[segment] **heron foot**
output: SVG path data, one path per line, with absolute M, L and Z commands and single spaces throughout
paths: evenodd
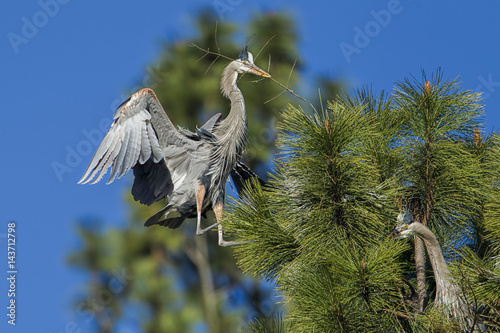
M 223 239 L 219 239 L 219 246 L 225 247 L 228 246 L 240 245 L 248 243 L 253 241 L 243 241 L 241 242 L 227 241 Z
M 198 224 L 196 232 L 196 235 L 201 235 L 215 227 L 219 225 L 221 223 L 219 222 L 216 223 L 207 227 L 203 229 L 201 229 L 199 224 Z

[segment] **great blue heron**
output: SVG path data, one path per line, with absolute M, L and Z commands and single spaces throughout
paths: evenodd
M 149 205 L 166 197 L 166 206 L 147 220 L 145 226 L 157 224 L 171 228 L 178 228 L 186 218 L 197 217 L 197 235 L 201 234 L 219 225 L 219 245 L 224 246 L 235 244 L 223 239 L 221 223 L 226 181 L 231 173 L 237 187 L 241 187 L 241 178 L 247 178 L 251 173 L 245 166 L 238 162 L 247 142 L 247 120 L 243 95 L 237 85 L 238 74 L 249 73 L 263 77 L 271 77 L 268 73 L 256 66 L 252 55 L 245 46 L 237 59 L 229 63 L 222 73 L 221 86 L 222 94 L 231 101 L 231 108 L 227 117 L 222 121 L 218 113 L 194 133 L 182 128 L 176 129 L 163 109 L 152 89 L 143 89 L 135 93 L 116 110 L 111 127 L 97 150 L 79 183 L 98 183 L 111 166 L 110 183 L 123 176 L 132 168 L 135 177 L 132 189 L 134 200 Z M 202 229 L 201 224 L 201 216 L 208 210 L 214 210 L 217 223 Z
M 442 253 L 441 248 L 434 233 L 427 227 L 421 223 L 414 221 L 411 211 L 407 210 L 403 213 L 400 213 L 398 217 L 398 224 L 392 232 L 394 239 L 401 239 L 416 235 L 421 238 L 425 245 L 435 278 L 436 286 L 436 294 L 434 302 L 434 306 L 441 307 L 446 314 L 450 317 L 454 317 L 464 330 L 469 330 L 473 325 L 480 331 L 484 331 L 484 324 L 474 320 L 475 316 L 475 310 L 465 302 L 463 293 L 458 285 L 454 283 L 452 277 Z

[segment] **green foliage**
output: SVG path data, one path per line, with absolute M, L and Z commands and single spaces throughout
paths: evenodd
M 283 121 L 279 126 L 278 146 L 282 153 L 277 170 L 270 180 L 269 187 L 262 189 L 256 184 L 247 190 L 247 196 L 233 205 L 225 224 L 241 241 L 248 241 L 234 251 L 244 272 L 274 280 L 287 298 L 293 301 L 288 317 L 296 332 L 336 332 L 341 330 L 366 332 L 383 330 L 397 323 L 408 325 L 415 320 L 397 316 L 399 307 L 405 307 L 399 291 L 403 288 L 402 267 L 394 258 L 399 258 L 408 246 L 404 243 L 395 243 L 384 239 L 390 230 L 385 221 L 393 212 L 390 207 L 395 193 L 390 180 L 383 180 L 365 146 L 376 133 L 376 122 L 366 119 L 364 109 L 359 105 L 338 102 L 329 104 L 329 110 L 310 116 L 290 105 L 283 114 Z
M 284 219 L 291 221 L 289 227 L 293 228 L 305 246 L 310 243 L 312 248 L 323 247 L 327 250 L 332 244 L 331 234 L 337 226 L 344 231 L 347 237 L 355 238 L 362 234 L 367 235 L 358 241 L 370 241 L 376 232 L 384 228 L 380 212 L 384 210 L 387 199 L 391 194 L 386 191 L 387 184 L 381 183 L 376 169 L 363 149 L 363 144 L 370 135 L 371 123 L 363 120 L 360 107 L 348 107 L 338 102 L 329 105 L 330 109 L 319 115 L 307 116 L 301 110 L 289 107 L 279 128 L 281 132 L 276 145 L 281 149 L 282 156 L 276 177 L 270 184 L 278 190 L 275 196 L 276 203 L 285 213 Z
M 462 262 L 453 264 L 456 282 L 460 284 L 468 303 L 484 311 L 477 318 L 492 328 L 497 327 L 499 290 L 498 270 L 499 210 L 499 150 L 497 133 L 481 138 L 481 108 L 478 94 L 460 90 L 457 80 L 443 81 L 439 70 L 431 81 L 403 80 L 392 95 L 382 93 L 376 97 L 367 87 L 340 101 L 328 103 L 328 109 L 308 115 L 301 109 L 290 105 L 283 112 L 277 142 L 280 154 L 268 185 L 262 188 L 255 183 L 248 187 L 243 199 L 233 204 L 224 224 L 237 239 L 246 242 L 235 249 L 235 255 L 243 272 L 275 281 L 283 295 L 286 306 L 286 322 L 294 332 L 377 332 L 388 331 L 411 332 L 456 332 L 461 328 L 438 308 L 428 307 L 423 314 L 418 311 L 418 297 L 415 290 L 416 277 L 410 261 L 412 254 L 408 243 L 386 238 L 391 228 L 395 226 L 397 212 L 409 205 L 418 222 L 427 224 L 436 232 L 446 258 L 461 258 Z M 431 273 L 426 282 L 431 296 L 435 278 Z M 454 252 L 463 247 L 460 257 Z
M 438 69 L 429 82 L 428 88 L 425 87 L 427 76 L 423 73 L 421 82 L 414 78 L 406 79 L 396 84 L 395 95 L 396 106 L 405 114 L 410 137 L 421 140 L 428 144 L 445 139 L 465 139 L 471 136 L 478 125 L 482 112 L 482 107 L 480 103 L 480 93 L 473 93 L 469 91 L 460 91 L 458 79 L 442 81 L 442 72 Z
M 289 325 L 286 324 L 283 320 L 282 316 L 279 312 L 277 315 L 258 319 L 253 322 L 249 323 L 249 329 L 243 331 L 250 333 L 285 333 L 290 331 Z
M 472 153 L 479 159 L 481 174 L 478 194 L 481 201 L 481 208 L 477 213 L 474 221 L 476 228 L 476 237 L 473 243 L 478 255 L 482 257 L 489 247 L 492 251 L 491 255 L 500 255 L 500 191 L 498 179 L 500 178 L 500 137 L 498 133 L 493 133 L 482 138 L 481 133 L 477 131 L 473 140 L 470 144 Z
M 361 107 L 364 118 L 369 119 L 373 127 L 373 132 L 378 135 L 369 135 L 363 142 L 366 155 L 371 157 L 370 161 L 380 175 L 380 181 L 390 180 L 398 170 L 396 170 L 401 164 L 401 149 L 402 143 L 400 142 L 402 138 L 401 134 L 404 130 L 405 119 L 401 116 L 401 112 L 393 104 L 393 96 L 387 94 L 383 91 L 376 97 L 370 88 L 364 87 L 355 90 L 353 96 L 345 95 L 344 99 L 349 106 L 357 107 Z
M 407 247 L 404 243 L 384 242 L 364 248 L 353 242 L 348 241 L 344 238 L 338 237 L 336 246 L 329 251 L 323 260 L 316 262 L 300 258 L 284 272 L 278 281 L 281 290 L 294 301 L 294 306 L 290 312 L 290 319 L 298 327 L 300 332 L 316 331 L 321 332 L 334 332 L 343 331 L 372 332 L 388 330 L 398 319 L 393 310 L 404 306 L 400 298 L 399 288 L 403 288 L 400 277 L 402 272 L 400 265 L 393 260 Z
M 472 302 L 483 307 L 482 317 L 489 324 L 494 327 L 500 328 L 500 307 L 497 305 L 500 298 L 500 265 L 498 265 L 498 258 L 496 258 L 490 253 L 482 259 L 470 249 L 464 247 L 461 252 L 462 261 L 460 265 L 454 265 L 453 270 L 455 278 L 460 282 L 467 298 Z
M 235 202 L 228 212 L 229 218 L 227 224 L 229 231 L 228 235 L 238 235 L 238 241 L 242 241 L 243 245 L 235 247 L 235 254 L 239 259 L 244 272 L 270 280 L 274 278 L 283 268 L 287 264 L 297 256 L 298 248 L 293 234 L 284 226 L 279 223 L 276 218 L 276 212 L 270 212 L 268 202 L 270 194 L 264 191 L 255 183 L 253 188 L 248 190 L 251 196 L 245 196 L 239 201 Z M 235 221 L 234 225 L 231 221 Z
M 411 80 L 407 79 L 397 84 L 395 94 L 395 103 L 405 119 L 406 137 L 402 147 L 405 159 L 400 180 L 405 184 L 406 200 L 417 202 L 419 215 L 430 218 L 422 222 L 437 230 L 438 234 L 446 233 L 446 227 L 455 227 L 464 228 L 470 217 L 471 212 L 478 210 L 480 192 L 476 182 L 482 179 L 477 158 L 471 153 L 467 142 L 472 139 L 474 130 L 482 126 L 479 122 L 482 108 L 479 103 L 479 94 L 459 90 L 458 80 L 443 81 L 441 73 L 438 69 L 427 89 L 415 79 Z M 423 79 L 424 83 L 426 79 L 425 73 Z

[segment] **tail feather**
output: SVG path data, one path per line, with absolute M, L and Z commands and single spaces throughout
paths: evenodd
M 147 220 L 144 225 L 148 227 L 155 224 L 173 229 L 175 229 L 179 227 L 186 218 L 178 211 L 176 207 L 171 206 L 167 206 L 162 209 L 156 213 Z
M 256 174 L 247 166 L 240 161 L 239 160 L 231 172 L 231 177 L 238 193 L 240 197 L 243 192 L 245 182 L 253 178 L 257 179 L 261 186 L 265 186 L 266 182 L 263 180 Z

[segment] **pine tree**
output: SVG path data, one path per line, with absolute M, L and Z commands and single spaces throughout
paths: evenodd
M 417 221 L 429 226 L 437 236 L 446 258 L 452 265 L 456 280 L 462 287 L 466 301 L 481 312 L 481 320 L 493 329 L 498 328 L 499 299 L 498 194 L 498 135 L 493 133 L 482 139 L 477 133 L 484 133 L 479 94 L 461 90 L 457 80 L 444 81 L 439 69 L 429 82 L 424 72 L 422 81 L 411 78 L 398 83 L 393 94 L 374 96 L 369 89 L 358 90 L 353 97 L 329 104 L 327 109 L 309 116 L 302 110 L 289 105 L 283 113 L 283 121 L 279 124 L 278 145 L 281 155 L 267 187 L 261 188 L 256 184 L 248 188 L 244 200 L 235 202 L 225 224 L 240 241 L 247 241 L 234 251 L 243 272 L 277 282 L 286 306 L 286 320 L 292 332 L 381 332 L 385 331 L 424 332 L 454 332 L 461 329 L 454 320 L 425 302 L 425 297 L 433 298 L 434 276 L 418 243 L 412 249 L 409 242 L 394 241 L 387 236 L 395 225 L 397 213 L 406 207 L 411 208 Z M 255 331 L 265 331 L 260 324 Z

